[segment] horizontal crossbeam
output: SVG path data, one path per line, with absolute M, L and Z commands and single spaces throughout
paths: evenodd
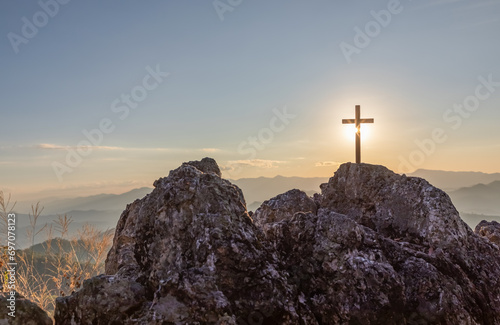
M 343 119 L 342 122 L 344 124 L 356 124 L 355 119 Z M 372 118 L 370 119 L 360 119 L 360 123 L 374 123 L 374 119 Z

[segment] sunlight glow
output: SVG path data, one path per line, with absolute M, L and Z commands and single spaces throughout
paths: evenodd
M 345 138 L 352 140 L 353 140 L 357 131 L 357 130 L 354 124 L 348 124 L 343 126 L 343 131 Z M 370 129 L 369 125 L 363 124 L 361 124 L 360 128 L 361 136 L 362 140 L 367 140 L 370 136 Z

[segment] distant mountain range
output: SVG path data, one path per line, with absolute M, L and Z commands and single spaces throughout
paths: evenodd
M 448 193 L 457 209 L 457 210 L 469 213 L 484 214 L 489 214 L 500 215 L 500 181 L 495 181 L 488 184 L 479 184 L 469 187 L 462 188 Z
M 70 235 L 74 235 L 86 224 L 93 225 L 97 230 L 106 231 L 115 228 L 121 214 L 122 210 L 109 211 L 89 210 L 81 211 L 75 210 L 60 214 L 41 214 L 38 218 L 35 232 L 39 232 L 34 239 L 35 244 L 45 241 L 47 238 L 47 229 L 40 231 L 45 224 L 53 226 L 52 233 L 53 237 L 60 237 L 59 228 L 54 221 L 57 221 L 59 215 L 63 215 L 65 214 L 72 219 L 72 221 L 68 228 Z M 26 248 L 31 245 L 32 239 L 27 237 L 27 230 L 32 229 L 29 216 L 26 214 L 16 213 L 17 220 L 16 235 L 16 245 L 20 248 Z
M 443 190 L 448 191 L 456 190 L 465 187 L 470 187 L 479 184 L 487 184 L 496 181 L 500 181 L 500 173 L 493 173 L 491 174 L 479 172 L 460 172 L 446 171 L 434 170 L 419 169 L 412 173 L 407 175 L 410 176 L 420 177 L 425 179 L 435 186 Z
M 463 219 L 473 228 L 477 223 L 483 219 L 500 221 L 500 190 L 500 173 L 493 173 L 491 174 L 479 172 L 455 172 L 420 169 L 407 176 L 413 176 L 420 177 L 425 179 L 435 186 L 442 189 L 448 193 L 458 211 L 460 211 Z
M 254 178 L 244 178 L 236 180 L 229 180 L 234 184 L 241 188 L 244 194 L 248 210 L 254 211 L 261 205 L 263 201 L 267 200 L 277 195 L 292 189 L 299 189 L 307 193 L 312 196 L 315 193 L 320 193 L 320 184 L 328 182 L 329 177 L 316 177 L 312 178 L 296 177 L 289 177 L 278 176 L 271 178 L 264 177 Z
M 142 188 L 134 189 L 128 192 L 121 194 L 102 194 L 85 197 L 80 197 L 68 199 L 51 200 L 47 202 L 41 201 L 41 203 L 44 207 L 44 213 L 49 214 L 59 214 L 74 210 L 80 211 L 93 210 L 105 211 L 116 210 L 123 211 L 127 205 L 151 192 L 152 188 L 144 187 Z
M 67 215 L 73 220 L 69 227 L 69 234 L 75 234 L 86 223 L 90 224 L 103 231 L 111 229 L 115 227 L 123 210 L 125 209 L 127 205 L 151 192 L 152 188 L 143 187 L 126 192 L 122 194 L 103 194 L 84 197 L 80 197 L 64 199 L 44 199 L 40 200 L 40 205 L 43 209 L 37 223 L 37 232 L 45 224 L 52 224 L 54 227 L 53 236 L 58 236 L 55 223 L 59 216 Z M 29 245 L 31 241 L 26 235 L 26 231 L 31 228 L 29 215 L 31 208 L 32 202 L 18 202 L 14 210 L 17 214 L 17 241 L 19 246 L 25 248 Z M 43 230 L 35 239 L 35 243 L 39 243 L 45 240 L 45 233 Z
M 431 184 L 446 191 L 466 222 L 473 228 L 483 219 L 500 221 L 500 173 L 490 174 L 475 172 L 455 172 L 428 170 L 421 169 L 407 176 L 415 176 L 427 179 Z M 105 194 L 65 199 L 51 199 L 41 200 L 40 204 L 44 209 L 39 221 L 40 225 L 52 222 L 57 216 L 66 214 L 72 217 L 74 221 L 70 228 L 73 232 L 86 222 L 91 223 L 101 230 L 105 230 L 115 227 L 120 215 L 127 205 L 151 192 L 153 188 L 143 187 L 121 194 Z M 302 190 L 311 195 L 320 192 L 320 184 L 328 182 L 329 177 L 318 177 L 310 178 L 277 176 L 273 178 L 262 177 L 256 178 L 246 178 L 230 181 L 240 187 L 244 193 L 249 211 L 254 211 L 266 200 L 294 188 Z M 28 212 L 29 202 L 22 202 L 15 207 L 19 212 L 19 231 L 24 233 L 29 224 Z

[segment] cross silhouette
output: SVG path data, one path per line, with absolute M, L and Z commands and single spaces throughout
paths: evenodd
M 361 163 L 361 150 L 360 146 L 361 140 L 360 129 L 361 123 L 374 123 L 374 119 L 373 118 L 365 119 L 361 119 L 360 116 L 360 105 L 356 105 L 355 108 L 355 119 L 343 119 L 342 122 L 344 124 L 355 124 L 356 130 L 357 128 L 356 135 L 356 163 Z

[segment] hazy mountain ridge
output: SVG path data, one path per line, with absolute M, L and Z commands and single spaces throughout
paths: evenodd
M 229 180 L 234 184 L 241 188 L 244 193 L 247 204 L 252 204 L 255 202 L 262 202 L 270 198 L 287 191 L 292 188 L 298 189 L 310 194 L 318 193 L 320 190 L 319 186 L 323 183 L 327 183 L 330 177 L 313 177 L 309 178 L 305 177 L 291 177 L 278 176 L 271 178 L 266 177 L 252 178 L 244 178 L 236 180 Z
M 453 172 L 421 169 L 407 176 L 423 177 L 436 187 L 444 189 L 450 196 L 456 207 L 463 215 L 464 219 L 473 229 L 483 215 L 486 219 L 500 221 L 500 205 L 496 203 L 500 197 L 500 173 L 494 174 L 489 174 L 477 172 Z M 47 202 L 41 201 L 40 204 L 45 208 L 38 224 L 49 223 L 57 219 L 57 215 L 66 214 L 73 218 L 72 231 L 87 221 L 103 230 L 114 226 L 128 203 L 141 198 L 151 192 L 153 188 L 143 187 L 120 194 L 104 194 L 66 199 L 53 199 Z M 248 210 L 253 212 L 266 200 L 294 188 L 304 191 L 310 196 L 320 191 L 319 185 L 328 182 L 329 177 L 291 177 L 278 176 L 274 177 L 244 178 L 230 181 L 241 188 L 244 193 Z M 23 234 L 29 222 L 26 212 L 19 215 L 22 220 L 19 225 Z M 455 186 L 472 182 L 479 182 L 467 187 L 465 186 L 452 190 Z
M 457 209 L 464 212 L 478 214 L 489 214 L 500 215 L 500 181 L 495 181 L 488 184 L 477 184 L 473 186 L 461 188 L 457 190 L 448 192 Z
M 473 186 L 468 187 L 464 187 L 454 191 L 451 192 L 453 193 L 460 194 L 469 193 L 472 191 L 477 193 L 479 194 L 483 194 L 487 195 L 488 194 L 492 192 L 490 191 L 500 191 L 500 181 L 493 181 L 493 182 L 486 184 L 481 183 Z
M 89 224 L 101 231 L 106 231 L 115 227 L 123 209 L 119 211 L 100 211 L 96 210 L 78 211 L 70 211 L 65 214 L 73 219 L 68 228 L 70 236 L 77 234 L 77 231 L 82 228 L 85 224 Z M 28 238 L 27 231 L 31 229 L 29 215 L 25 214 L 16 213 L 16 243 L 20 249 L 28 248 L 31 244 L 31 238 Z M 53 214 L 47 215 L 43 214 L 38 217 L 36 227 L 36 231 L 40 230 L 45 224 L 55 226 L 55 222 L 61 214 Z M 42 231 L 35 237 L 34 244 L 38 244 L 45 241 L 47 239 L 47 235 L 46 231 Z M 52 235 L 55 237 L 60 236 L 59 232 L 54 227 Z
M 65 213 L 72 210 L 84 211 L 89 210 L 103 210 L 107 211 L 114 210 L 123 210 L 126 206 L 128 204 L 136 199 L 141 198 L 150 192 L 153 188 L 144 187 L 136 189 L 120 194 L 102 194 L 85 197 L 81 197 L 70 199 L 66 199 L 50 201 L 44 204 L 44 212 L 51 214 L 58 213 Z
M 435 170 L 419 169 L 407 176 L 410 176 L 424 178 L 432 184 L 437 187 L 448 192 L 460 189 L 460 188 L 469 187 L 479 184 L 487 184 L 496 181 L 500 181 L 500 173 L 467 172 L 459 172 Z
M 499 215 L 495 215 L 475 214 L 463 212 L 460 212 L 460 215 L 463 220 L 473 229 L 473 225 L 478 225 L 481 221 L 485 220 L 490 221 L 495 221 L 500 222 L 500 217 Z
M 24 250 L 37 254 L 41 254 L 41 255 L 49 253 L 54 254 L 59 254 L 61 253 L 66 254 L 70 253 L 74 250 L 79 259 L 82 260 L 89 258 L 89 252 L 84 242 L 80 239 L 75 242 L 62 238 L 58 237 L 38 243 Z M 104 231 L 98 235 L 100 239 L 107 235 L 113 235 L 115 230 L 114 228 Z M 50 246 L 50 253 L 48 250 Z

